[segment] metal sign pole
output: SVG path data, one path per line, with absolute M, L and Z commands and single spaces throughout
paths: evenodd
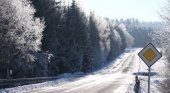
M 150 69 L 151 71 L 150 67 L 149 67 L 148 80 L 148 93 L 150 93 Z

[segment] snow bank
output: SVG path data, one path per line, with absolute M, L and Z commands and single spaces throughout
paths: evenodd
M 57 77 L 61 78 L 53 81 L 49 81 L 41 83 L 27 85 L 10 88 L 2 89 L 1 88 L 0 93 L 19 93 L 28 91 L 36 89 L 38 89 L 50 86 L 54 86 L 66 83 L 66 82 L 75 80 L 79 77 L 83 76 L 85 74 L 81 72 L 77 72 L 72 74 L 68 73 L 65 73 Z

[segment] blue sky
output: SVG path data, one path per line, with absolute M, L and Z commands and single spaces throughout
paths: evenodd
M 129 18 L 133 18 L 131 17 L 137 18 L 141 21 L 159 21 L 161 20 L 157 12 L 161 10 L 161 8 L 165 6 L 166 2 L 166 0 L 83 0 L 86 8 L 91 11 L 94 11 L 95 13 L 96 14 L 103 17 L 107 17 L 113 19 L 119 19 L 124 18 L 122 19 Z

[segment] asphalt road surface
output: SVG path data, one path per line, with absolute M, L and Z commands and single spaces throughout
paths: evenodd
M 139 66 L 139 59 L 137 55 L 138 52 L 135 52 L 138 50 L 132 50 L 126 57 L 122 58 L 116 66 L 115 65 L 110 68 L 106 69 L 100 73 L 88 75 L 84 77 L 82 77 L 74 81 L 64 84 L 55 86 L 51 86 L 44 88 L 33 90 L 25 93 L 128 93 L 129 86 L 134 83 L 135 76 L 132 74 L 134 73 L 138 70 Z

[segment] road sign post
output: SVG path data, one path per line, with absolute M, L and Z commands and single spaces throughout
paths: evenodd
M 148 93 L 150 93 L 150 67 L 149 67 L 148 80 Z
M 158 60 L 162 57 L 161 53 L 152 45 L 154 44 L 149 43 L 148 45 L 141 50 L 138 54 L 138 55 L 144 62 L 148 67 L 149 68 L 148 71 L 148 93 L 150 93 L 150 74 L 151 66 Z

